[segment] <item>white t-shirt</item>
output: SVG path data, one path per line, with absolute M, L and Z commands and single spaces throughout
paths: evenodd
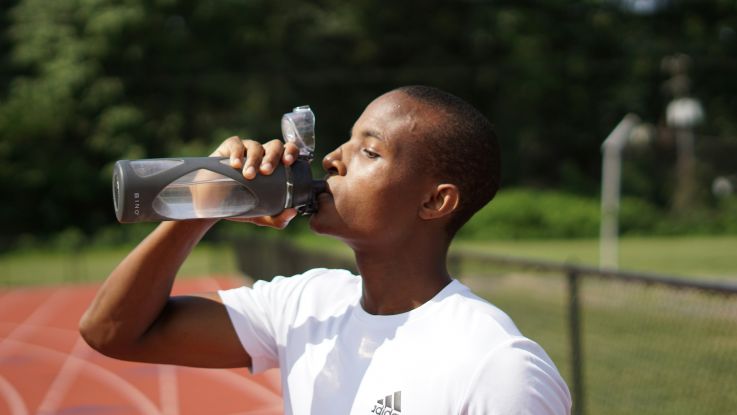
M 314 269 L 291 278 L 277 277 L 270 282 L 257 281 L 252 288 L 244 287 L 220 292 L 240 341 L 251 356 L 255 373 L 274 367 L 280 367 L 286 414 L 426 415 L 431 414 L 569 414 L 571 403 L 569 391 L 553 363 L 540 346 L 523 336 L 505 313 L 472 293 L 466 286 L 455 279 L 432 299 L 416 309 L 397 315 L 371 315 L 361 308 L 361 278 L 343 270 Z

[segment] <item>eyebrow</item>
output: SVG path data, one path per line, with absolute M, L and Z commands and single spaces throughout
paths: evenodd
M 362 135 L 368 137 L 372 137 L 382 141 L 386 141 L 382 134 L 378 131 L 373 129 L 364 129 L 366 130 L 362 130 Z M 352 127 L 350 131 L 350 136 L 352 137 L 354 132 Z

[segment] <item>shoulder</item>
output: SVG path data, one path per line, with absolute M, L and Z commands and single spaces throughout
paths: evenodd
M 322 297 L 322 299 L 331 299 L 337 296 L 344 295 L 348 292 L 360 291 L 360 277 L 357 276 L 346 270 L 340 269 L 334 269 L 316 268 L 290 277 L 278 276 L 271 280 L 270 282 L 260 281 L 254 284 L 254 290 L 267 289 L 274 291 L 279 291 L 287 295 L 294 295 L 300 298 L 305 297 Z
M 274 312 L 279 311 L 278 315 L 290 311 L 295 312 L 306 307 L 313 309 L 339 305 L 333 300 L 351 298 L 357 293 L 360 295 L 360 278 L 346 270 L 317 268 L 290 277 L 276 276 L 270 281 L 259 280 L 250 287 L 246 286 L 220 292 L 220 296 L 224 303 L 229 306 L 246 303 L 260 305 L 266 309 L 273 308 Z
M 442 314 L 448 319 L 448 323 L 457 330 L 461 330 L 466 333 L 465 337 L 471 336 L 484 343 L 487 349 L 521 335 L 511 318 L 502 310 L 475 294 L 466 286 L 459 281 L 454 280 L 445 297 L 441 300 Z
M 276 276 L 269 281 L 263 280 L 257 280 L 251 287 L 245 286 L 225 291 L 230 291 L 235 293 L 248 291 L 265 292 L 280 292 L 284 294 L 296 293 L 300 294 L 307 289 L 312 291 L 326 289 L 330 290 L 343 289 L 354 285 L 359 281 L 359 277 L 352 274 L 347 270 L 337 269 L 315 268 L 302 273 L 287 277 L 280 275 Z
M 562 415 L 570 413 L 571 397 L 567 386 L 552 361 L 538 344 L 524 337 L 517 337 L 489 351 L 481 362 L 472 378 L 464 403 L 465 407 L 463 413 L 505 413 Z
M 351 290 L 360 285 L 360 277 L 353 274 L 350 271 L 342 269 L 337 269 L 315 268 L 301 274 L 290 277 L 277 276 L 272 282 L 289 283 L 299 287 L 301 289 L 310 292 L 320 292 L 328 295 L 335 292 L 340 292 L 347 289 Z
M 569 391 L 556 366 L 540 345 L 522 335 L 510 317 L 497 307 L 471 292 L 469 288 L 459 282 L 454 282 L 453 292 L 445 300 L 443 315 L 452 317 L 456 324 L 453 329 L 464 339 L 454 347 L 455 353 L 446 355 L 447 359 L 455 362 L 458 367 L 470 368 L 466 394 L 463 413 L 567 414 L 570 410 L 571 400 Z

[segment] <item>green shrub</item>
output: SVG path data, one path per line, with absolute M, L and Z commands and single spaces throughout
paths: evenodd
M 460 232 L 458 237 L 469 239 L 507 239 L 592 238 L 598 236 L 601 216 L 600 200 L 596 197 L 587 197 L 552 191 L 528 189 L 506 189 L 491 203 L 478 212 Z M 668 226 L 663 213 L 655 207 L 643 200 L 635 198 L 623 198 L 620 203 L 619 226 L 621 234 L 641 235 L 663 233 Z M 683 226 L 679 233 L 687 233 L 687 229 L 696 226 L 692 224 Z
M 157 225 L 156 223 L 146 223 L 120 224 L 116 223 L 97 230 L 92 239 L 95 246 L 100 247 L 132 246 L 137 244 L 145 238 Z
M 718 224 L 723 232 L 729 234 L 737 234 L 737 199 L 736 195 L 731 197 L 727 198 L 720 201 L 719 208 Z
M 657 233 L 657 229 L 662 226 L 664 213 L 651 204 L 641 199 L 629 197 L 625 197 L 620 201 L 619 218 L 619 230 L 621 234 L 634 235 L 644 235 Z
M 595 237 L 598 233 L 599 221 L 599 203 L 595 199 L 549 191 L 518 189 L 506 189 L 496 199 L 477 213 L 459 233 L 459 238 L 478 239 L 569 238 Z

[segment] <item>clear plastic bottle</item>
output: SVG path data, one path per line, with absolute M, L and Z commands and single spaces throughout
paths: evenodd
M 308 106 L 296 108 L 282 117 L 282 130 L 285 140 L 296 144 L 300 151 L 298 160 L 290 166 L 279 165 L 271 175 L 258 175 L 254 180 L 246 180 L 240 170 L 232 168 L 228 158 L 210 157 L 122 160 L 116 162 L 113 174 L 113 198 L 116 217 L 122 223 L 169 220 L 183 220 L 203 218 L 252 217 L 277 214 L 285 209 L 294 207 L 302 214 L 312 214 L 317 208 L 317 195 L 325 190 L 325 181 L 312 179 L 310 168 L 314 147 L 314 115 Z

